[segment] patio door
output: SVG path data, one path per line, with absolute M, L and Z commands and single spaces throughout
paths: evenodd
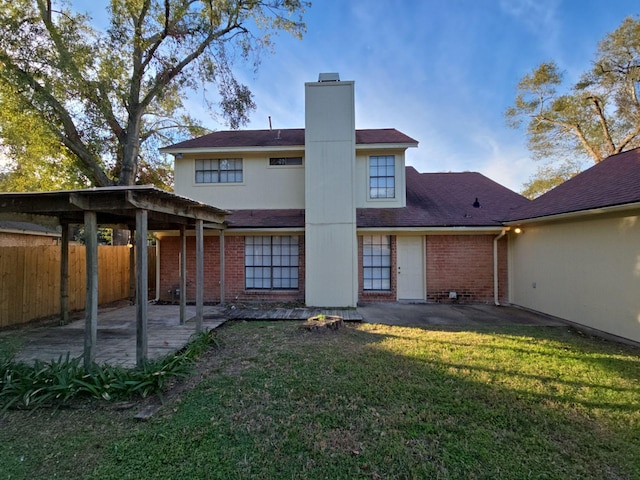
M 397 236 L 397 296 L 398 300 L 420 301 L 425 301 L 425 259 L 424 236 Z

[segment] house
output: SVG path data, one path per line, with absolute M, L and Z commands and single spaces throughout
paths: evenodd
M 559 317 L 584 326 L 640 342 L 640 148 L 609 157 L 547 193 L 514 211 L 505 223 L 513 229 L 520 227 L 522 234 L 510 236 L 509 279 L 510 303 Z
M 225 231 L 206 232 L 205 241 L 205 301 L 214 302 L 224 300 L 298 302 L 320 307 L 354 307 L 360 302 L 384 301 L 447 302 L 508 302 L 508 228 L 502 223 L 516 208 L 526 206 L 530 201 L 478 173 L 420 173 L 405 164 L 405 151 L 418 145 L 417 141 L 394 129 L 355 130 L 354 81 L 340 81 L 337 74 L 321 74 L 317 82 L 305 83 L 305 128 L 216 132 L 161 149 L 175 157 L 175 193 L 231 211 Z M 170 300 L 177 290 L 180 266 L 180 238 L 177 232 L 158 233 L 159 299 Z M 194 254 L 186 254 L 187 299 L 194 298 Z M 193 253 L 193 242 L 187 248 Z

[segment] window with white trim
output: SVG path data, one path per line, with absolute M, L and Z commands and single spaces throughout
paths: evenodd
M 239 183 L 243 182 L 242 158 L 230 158 L 228 159 L 199 159 L 195 161 L 195 183 Z
M 298 166 L 302 165 L 302 157 L 278 157 L 276 158 L 269 158 L 269 166 Z
M 395 156 L 391 155 L 385 156 L 371 156 L 369 159 L 369 168 L 370 198 L 374 199 L 381 198 L 395 198 Z
M 376 236 L 363 236 L 363 290 L 391 290 L 391 240 L 390 236 L 384 235 Z
M 245 289 L 298 289 L 299 262 L 298 257 L 298 236 L 246 236 L 245 241 Z

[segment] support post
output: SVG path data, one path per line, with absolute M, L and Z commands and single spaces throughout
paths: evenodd
M 129 232 L 129 240 L 128 244 L 129 248 L 129 270 L 130 274 L 129 283 L 129 299 L 131 304 L 135 304 L 136 282 L 136 274 L 135 251 L 135 232 L 133 227 L 130 227 Z
M 225 305 L 225 243 L 224 230 L 220 230 L 220 305 L 223 306 Z
M 180 280 L 179 284 L 180 292 L 179 298 L 180 304 L 180 325 L 184 324 L 186 320 L 186 249 L 186 229 L 184 225 L 180 225 L 180 254 L 179 258 Z
M 203 330 L 203 309 L 204 287 L 204 245 L 203 224 L 203 220 L 198 219 L 196 222 L 196 320 L 196 333 L 201 333 Z
M 65 325 L 69 323 L 69 246 L 70 226 L 66 224 L 62 224 L 61 247 L 60 281 L 60 304 L 61 308 L 60 315 L 60 324 Z
M 95 360 L 97 335 L 98 297 L 98 266 L 97 243 L 97 215 L 95 211 L 85 211 L 84 216 L 86 259 L 86 294 L 85 317 L 84 361 L 85 368 L 89 368 Z
M 136 332 L 136 362 L 138 367 L 142 367 L 147 358 L 147 313 L 148 307 L 147 303 L 148 299 L 148 256 L 147 249 L 148 211 L 140 209 L 136 211 L 135 249 L 136 253 Z

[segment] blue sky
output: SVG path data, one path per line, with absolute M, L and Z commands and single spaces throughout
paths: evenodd
M 249 65 L 237 64 L 238 78 L 253 91 L 257 107 L 247 128 L 268 128 L 268 117 L 272 116 L 273 128 L 298 128 L 304 126 L 304 82 L 316 81 L 319 72 L 339 72 L 341 80 L 354 80 L 356 85 L 356 128 L 396 128 L 419 141 L 419 148 L 407 151 L 407 163 L 422 172 L 478 171 L 518 192 L 539 165 L 530 159 L 524 132 L 508 128 L 503 113 L 513 101 L 518 80 L 542 61 L 555 60 L 571 82 L 590 67 L 599 40 L 618 26 L 626 16 L 640 14 L 640 4 L 631 0 L 316 0 L 305 16 L 308 32 L 301 41 L 282 33 L 275 39 L 275 53 L 264 54 L 257 74 Z M 228 129 L 210 117 L 194 94 L 187 105 L 210 129 Z M 75 4 L 98 5 L 86 1 L 76 0 Z

